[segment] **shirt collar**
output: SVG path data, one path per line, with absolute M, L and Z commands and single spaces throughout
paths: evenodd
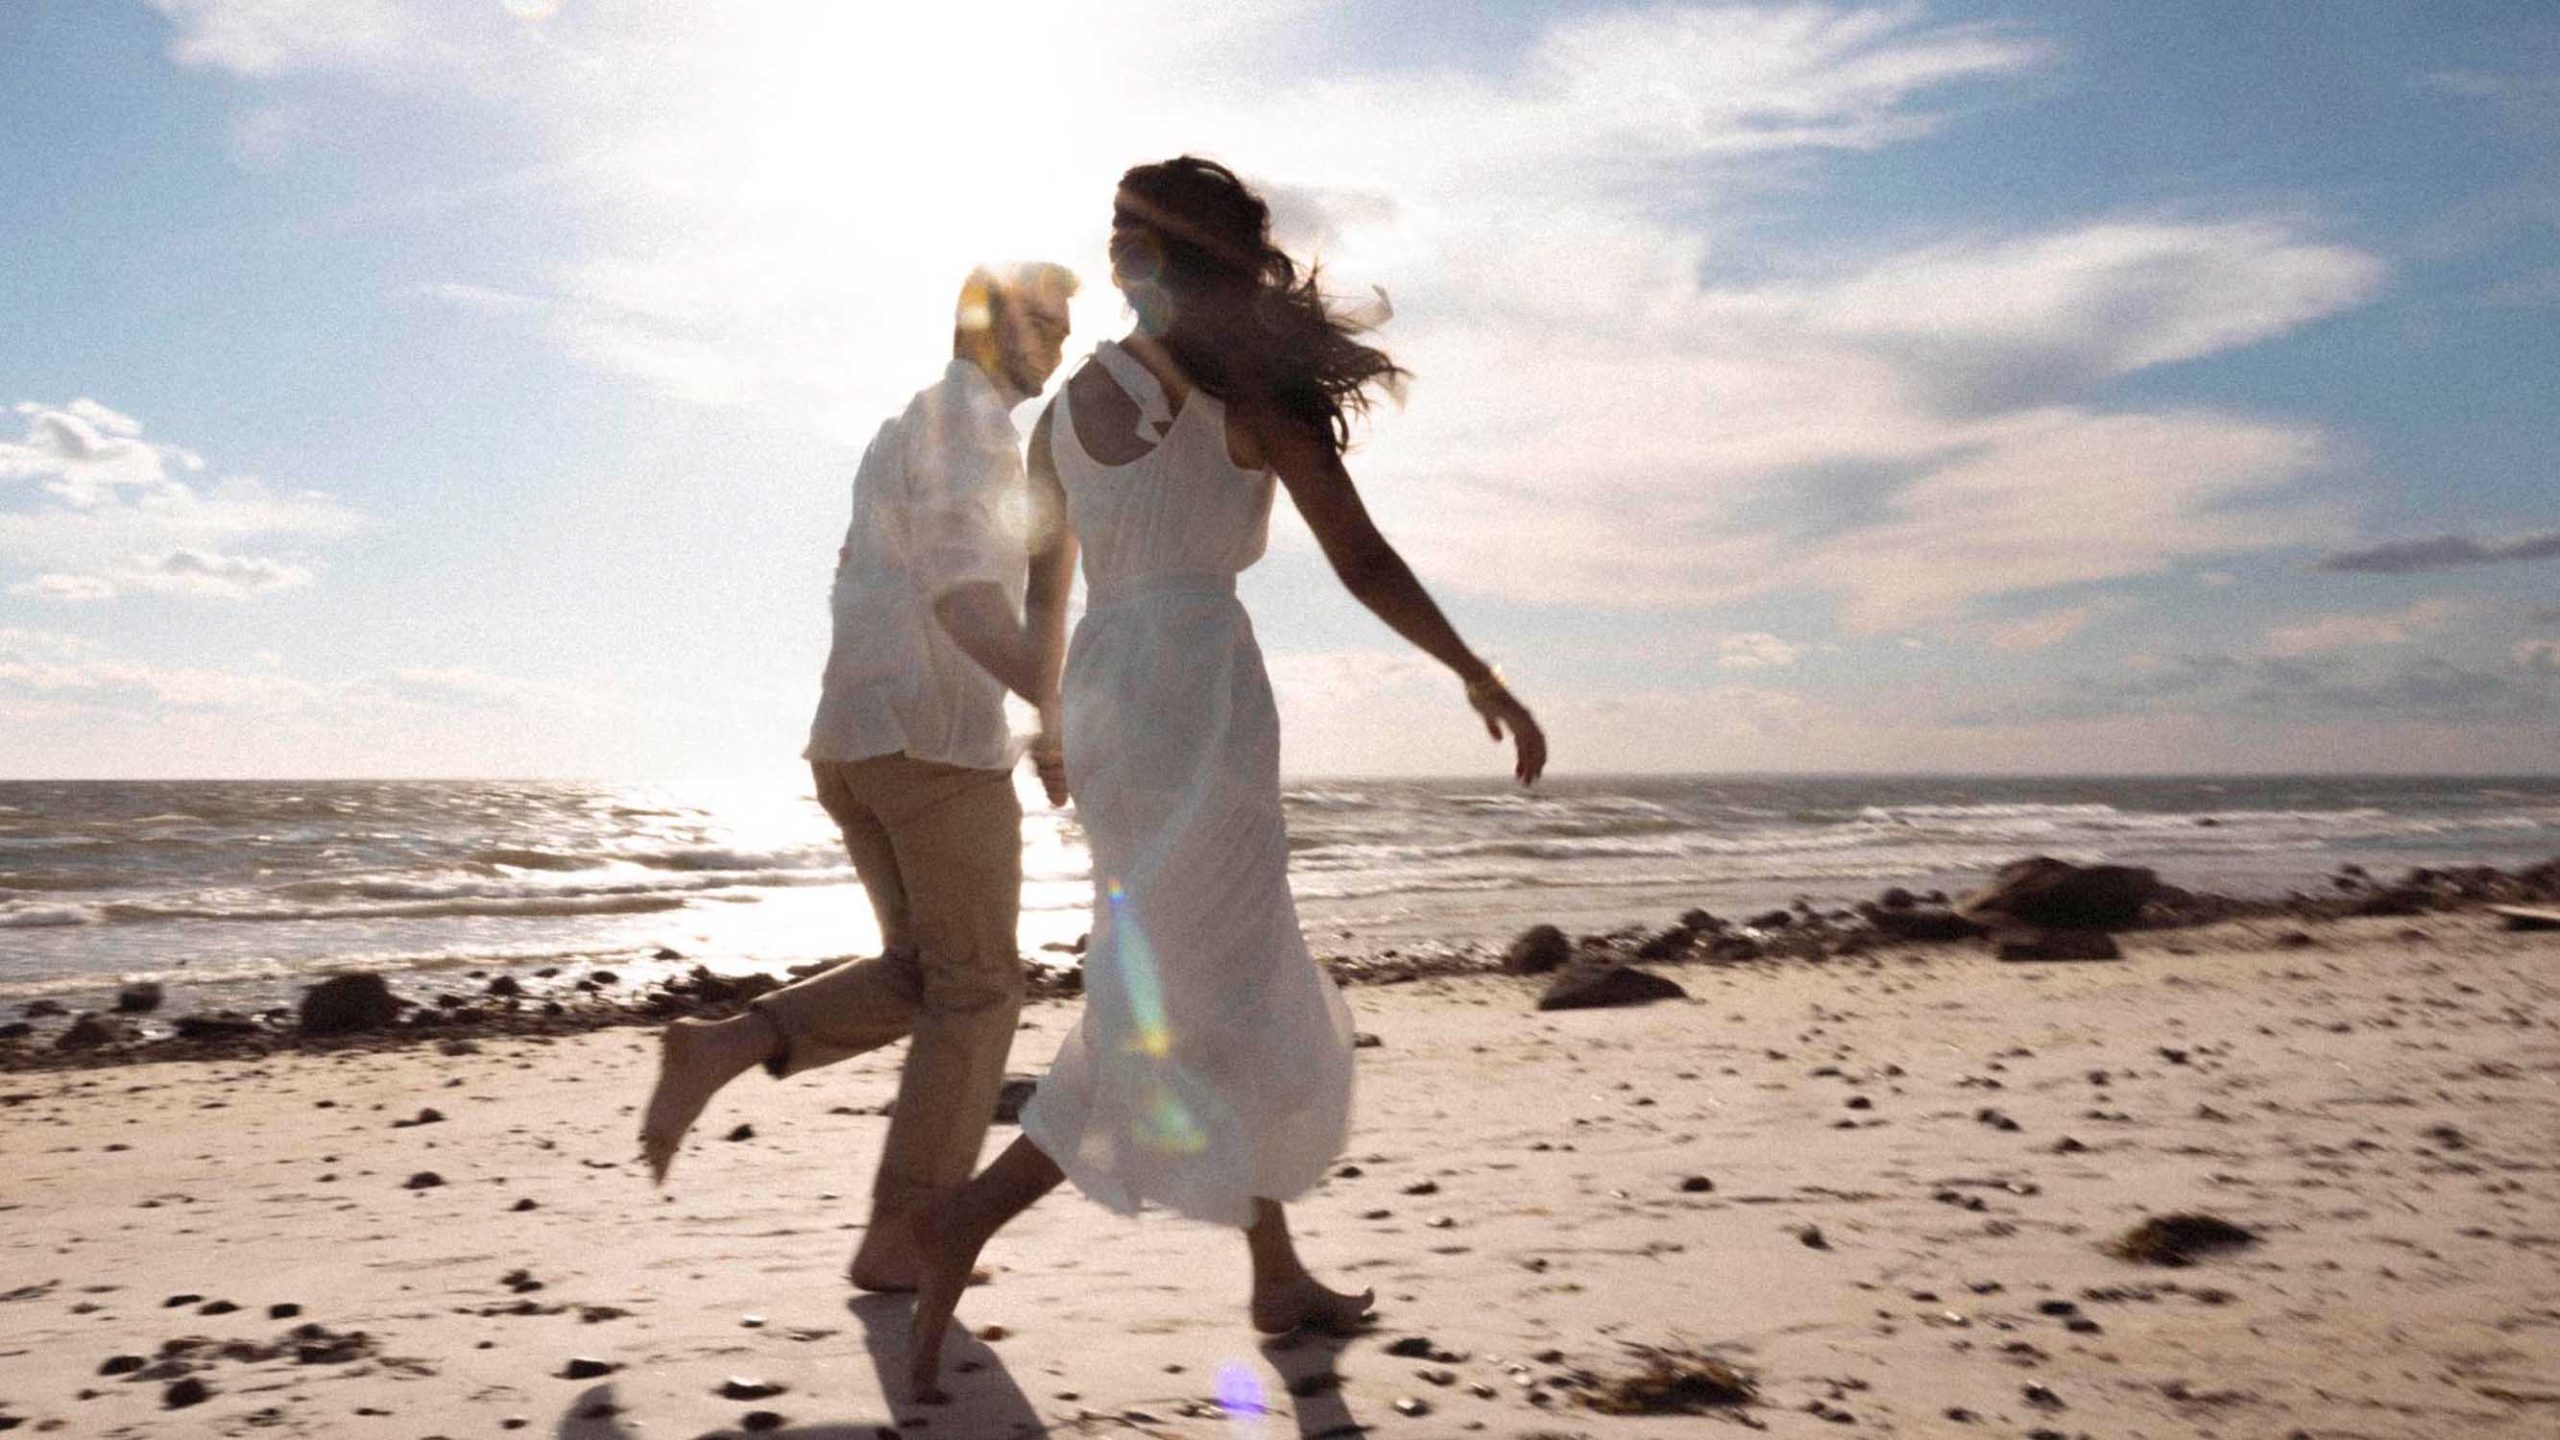
M 972 361 L 959 357 L 953 357 L 946 370 L 946 381 L 963 386 L 983 386 L 994 394 L 1009 411 L 1031 397 L 1026 394 L 1016 393 L 1011 387 L 989 374 Z

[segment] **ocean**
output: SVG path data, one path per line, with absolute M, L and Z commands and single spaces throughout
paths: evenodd
M 871 951 L 879 941 L 860 887 L 805 783 L 727 787 L 579 782 L 0 782 L 0 1015 L 40 996 L 91 1005 L 133 980 L 162 981 L 176 1010 L 279 1003 L 318 973 L 352 968 L 400 972 L 429 987 L 468 972 L 555 973 L 556 985 L 600 967 L 637 982 L 700 964 L 734 974 Z M 2172 883 L 2243 895 L 2319 886 L 2338 865 L 2516 864 L 2560 855 L 2560 780 L 2337 777 L 2098 779 L 1672 776 L 1556 779 L 1527 794 L 1501 781 L 1401 780 L 1294 783 L 1287 792 L 1294 883 L 1309 939 L 1319 954 L 1496 942 L 1540 919 L 1580 928 L 1667 920 L 1694 905 L 1731 915 L 1793 900 L 1850 901 L 1894 884 L 1957 889 L 2021 854 L 2154 865 Z M 1024 952 L 1057 960 L 1085 929 L 1092 886 L 1074 817 L 1046 809 L 1026 782 Z

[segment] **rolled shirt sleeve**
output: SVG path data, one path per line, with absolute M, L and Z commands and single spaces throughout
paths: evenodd
M 946 385 L 936 394 L 932 412 L 907 431 L 907 476 L 916 573 L 926 599 L 934 599 L 963 584 L 982 581 L 1009 588 L 1020 579 L 1026 560 L 1026 482 L 1019 438 L 1007 410 L 991 385 L 981 379 L 974 385 Z

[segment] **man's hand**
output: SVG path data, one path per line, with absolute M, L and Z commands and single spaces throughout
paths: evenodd
M 1031 754 L 1036 773 L 1052 808 L 1064 808 L 1069 802 L 1063 751 L 1047 736 L 1034 743 Z

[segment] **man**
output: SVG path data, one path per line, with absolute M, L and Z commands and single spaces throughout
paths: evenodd
M 912 1037 L 873 1190 L 871 1220 L 849 1271 L 854 1285 L 871 1290 L 913 1289 L 917 1266 L 906 1219 L 918 1196 L 969 1177 L 990 1124 L 1025 987 L 1017 945 L 1021 813 L 1010 775 L 1018 753 L 1002 707 L 1007 688 L 1039 705 L 1043 723 L 1034 754 L 1052 803 L 1064 803 L 1055 715 L 1072 553 L 1054 516 L 1034 515 L 1011 410 L 1040 391 L 1059 365 L 1076 278 L 1062 267 L 1038 263 L 972 272 L 959 298 L 950 366 L 876 434 L 859 468 L 833 592 L 833 640 L 808 750 L 820 802 L 838 825 L 880 923 L 884 954 L 844 964 L 758 998 L 745 1014 L 722 1021 L 677 1020 L 663 1035 L 660 1070 L 642 1125 L 643 1152 L 661 1183 L 686 1131 L 713 1093 L 757 1063 L 781 1077 Z

